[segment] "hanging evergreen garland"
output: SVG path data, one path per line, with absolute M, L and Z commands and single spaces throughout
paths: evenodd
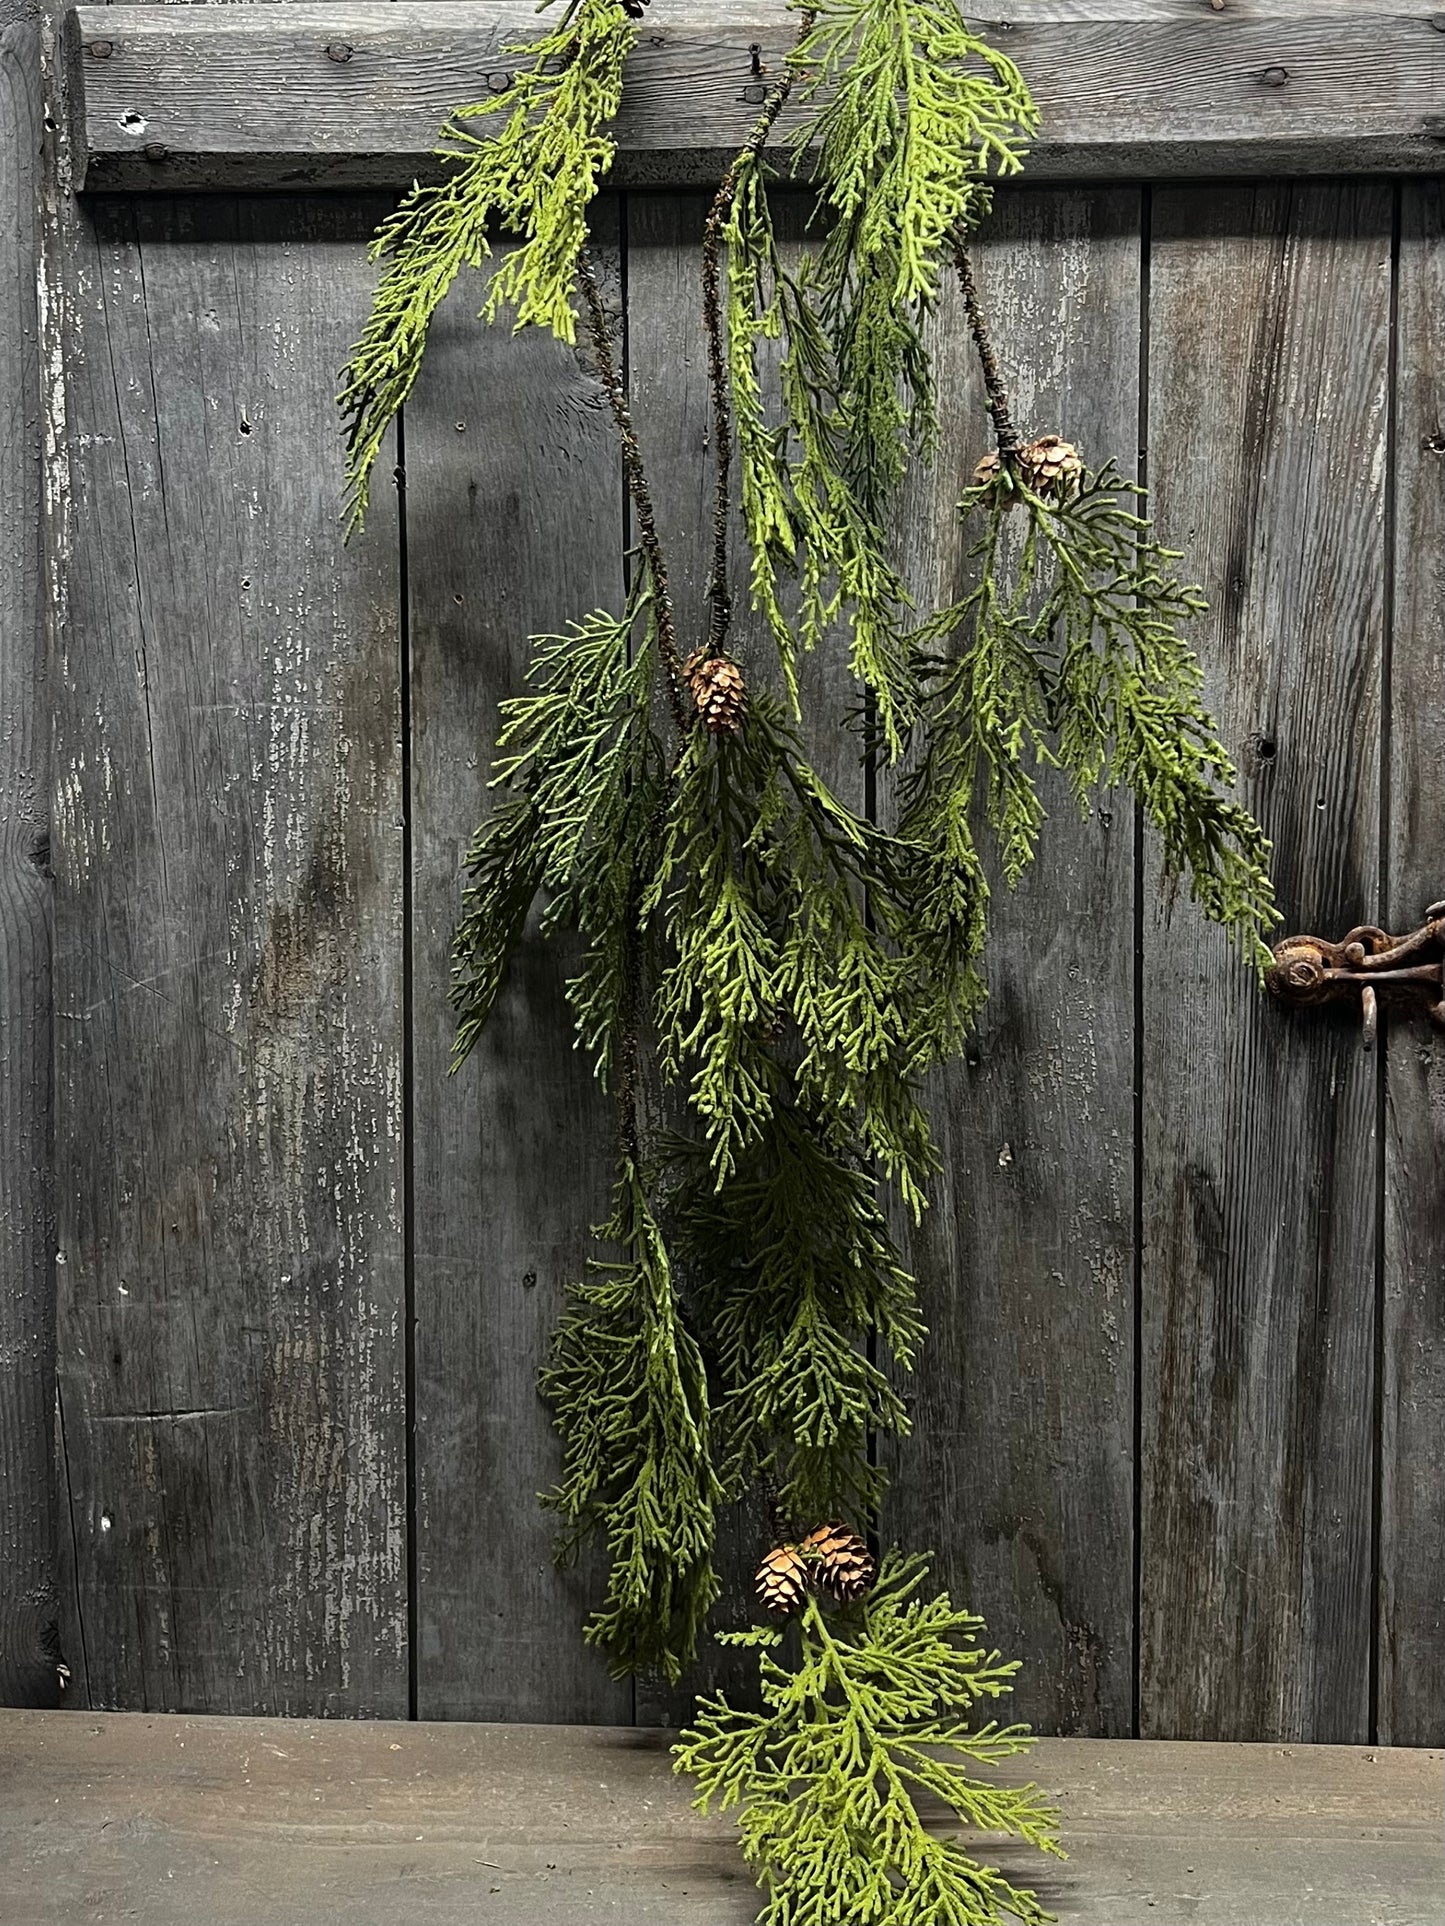
M 879 1571 L 856 1528 L 874 1519 L 884 1480 L 869 1441 L 909 1429 L 894 1373 L 911 1367 L 924 1333 L 917 1297 L 878 1195 L 883 1181 L 918 1215 L 937 1162 L 919 1083 L 961 1050 L 980 1003 L 989 893 L 975 836 L 987 823 L 1011 883 L 1032 860 L 1044 818 L 1033 771 L 1057 765 L 1082 805 L 1101 787 L 1129 789 L 1159 836 L 1165 868 L 1259 965 L 1273 913 L 1263 833 L 1229 793 L 1235 775 L 1200 699 L 1200 670 L 1180 631 L 1205 606 L 1134 506 L 1140 491 L 1051 433 L 1025 442 L 1013 424 L 965 250 L 997 177 L 1017 172 L 1038 117 L 1016 66 L 970 32 L 951 0 L 834 0 L 799 8 L 799 40 L 710 209 L 701 256 L 716 486 L 705 633 L 680 640 L 648 480 L 587 248 L 587 209 L 607 168 L 635 12 L 617 0 L 576 0 L 525 49 L 510 95 L 457 110 L 443 137 L 444 179 L 414 188 L 377 236 L 384 267 L 372 315 L 343 378 L 352 519 L 360 518 L 383 435 L 417 379 L 430 320 L 462 267 L 480 267 L 497 232 L 521 237 L 492 277 L 484 309 L 572 340 L 581 319 L 617 431 L 638 540 L 633 590 L 620 612 L 582 612 L 562 635 L 534 637 L 526 689 L 504 704 L 493 777 L 500 801 L 471 847 L 453 970 L 459 1064 L 477 1041 L 538 897 L 543 935 L 575 931 L 584 959 L 569 989 L 578 1035 L 618 1108 L 617 1190 L 590 1274 L 571 1286 L 543 1387 L 563 1441 L 560 1553 L 597 1536 L 608 1551 L 607 1594 L 586 1628 L 615 1671 L 683 1674 L 718 1592 L 712 1560 L 720 1508 L 761 1485 L 781 1538 L 759 1568 L 759 1603 L 788 1622 L 728 1637 L 759 1655 L 762 1713 L 706 1701 L 677 1755 L 708 1799 L 741 1808 L 743 1848 L 766 1890 L 769 1926 L 947 1926 L 1042 1914 L 1036 1900 L 922 1825 L 915 1797 L 941 1798 L 960 1820 L 1055 1850 L 1054 1819 L 1037 1793 L 981 1786 L 964 1769 L 1022 1749 L 1023 1728 L 970 1725 L 971 1708 L 1008 1690 L 1013 1667 L 977 1645 L 980 1621 L 923 1592 L 927 1561 L 890 1553 Z M 946 271 L 958 274 L 996 433 L 959 508 L 977 586 L 953 607 L 915 610 L 889 546 L 886 510 L 911 462 L 929 459 L 942 430 L 927 335 Z M 831 791 L 805 751 L 798 663 L 819 646 L 843 649 L 865 701 L 865 757 L 899 764 L 895 821 L 873 822 Z M 821 204 L 820 239 L 788 270 L 772 230 L 764 153 L 791 94 L 805 106 L 796 151 Z M 735 457 L 752 605 L 779 673 L 750 673 L 731 651 L 728 551 Z M 641 1095 L 647 1064 L 686 1099 L 686 1130 L 648 1130 Z M 777 377 L 764 381 L 763 343 L 780 344 Z

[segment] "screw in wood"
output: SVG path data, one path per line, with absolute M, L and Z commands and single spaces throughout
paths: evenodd
M 1285 86 L 1289 79 L 1288 71 L 1282 66 L 1275 66 L 1267 67 L 1262 73 L 1260 77 L 1263 84 L 1273 88 L 1279 88 Z
M 327 44 L 325 51 L 328 58 L 338 64 L 344 64 L 350 60 L 354 51 L 351 44 L 340 41 Z
M 142 150 L 145 158 L 153 163 L 163 161 L 168 158 L 169 150 L 163 143 L 153 142 L 146 144 Z
M 85 50 L 89 57 L 100 59 L 105 59 L 112 56 L 114 49 L 113 41 L 102 39 L 87 42 Z

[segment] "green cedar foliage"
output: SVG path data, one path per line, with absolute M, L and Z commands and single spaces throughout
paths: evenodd
M 905 469 L 908 441 L 928 443 L 935 429 L 935 403 L 922 322 L 937 300 L 941 267 L 951 237 L 976 225 L 989 206 L 988 176 L 1017 173 L 1039 117 L 1019 70 L 1006 56 L 969 31 L 952 0 L 825 0 L 794 58 L 807 77 L 803 98 L 823 97 L 821 110 L 797 134 L 798 146 L 815 148 L 822 201 L 835 217 L 815 269 L 818 306 L 836 357 L 838 394 L 849 466 L 867 510 L 875 516 Z
M 606 130 L 620 103 L 624 63 L 639 29 L 613 0 L 574 0 L 557 25 L 536 40 L 507 50 L 524 58 L 507 92 L 457 109 L 443 129 L 437 155 L 449 165 L 440 182 L 415 185 L 372 243 L 370 259 L 386 261 L 368 323 L 343 372 L 339 403 L 348 420 L 348 481 L 353 525 L 366 513 L 370 475 L 387 429 L 416 383 L 432 318 L 462 268 L 482 265 L 498 232 L 522 237 L 492 277 L 483 313 L 490 322 L 506 304 L 516 308 L 516 325 L 539 324 L 570 343 L 575 335 L 575 281 L 579 254 L 587 237 L 587 210 L 615 150 Z
M 639 1172 L 624 1155 L 612 1218 L 596 1234 L 625 1253 L 620 1262 L 593 1262 L 589 1278 L 573 1285 L 541 1388 L 554 1407 L 565 1448 L 562 1482 L 545 1500 L 563 1516 L 566 1552 L 599 1529 L 605 1538 L 610 1560 L 607 1599 L 587 1625 L 587 1637 L 605 1650 L 617 1675 L 656 1669 L 676 1683 L 718 1591 L 711 1564 L 716 1511 L 723 1494 L 711 1462 L 706 1374 L 697 1345 L 682 1323 L 666 1248 Z
M 973 1722 L 976 1708 L 1008 1692 L 1017 1666 L 978 1644 L 982 1621 L 954 1607 L 946 1594 L 921 1599 L 928 1561 L 894 1554 L 885 1559 L 877 1584 L 861 1606 L 832 1612 L 810 1595 L 796 1627 L 797 1656 L 784 1664 L 778 1654 L 791 1634 L 769 1626 L 721 1636 L 758 1653 L 761 1711 L 735 1711 L 722 1696 L 700 1701 L 695 1723 L 675 1747 L 675 1768 L 697 1779 L 699 1808 L 738 1809 L 742 1849 L 766 1895 L 759 1926 L 983 1926 L 1010 1916 L 1028 1924 L 1049 1919 L 1035 1896 L 971 1854 L 965 1840 L 920 1815 L 919 1800 L 943 1809 L 957 1826 L 1010 1835 L 1057 1857 L 1056 1816 L 1035 1786 L 1004 1790 L 974 1776 L 974 1770 L 1027 1749 L 1027 1728 Z
M 1014 67 L 971 36 L 949 0 L 843 0 L 804 12 L 788 75 L 817 109 L 801 138 L 818 156 L 825 231 L 797 271 L 784 272 L 769 216 L 763 128 L 735 166 L 724 218 L 726 395 L 736 426 L 753 598 L 782 668 L 779 695 L 752 672 L 739 725 L 710 730 L 691 709 L 642 462 L 585 258 L 586 207 L 611 151 L 607 129 L 634 29 L 616 0 L 583 0 L 533 49 L 490 143 L 455 140 L 447 179 L 408 198 L 379 241 L 388 264 L 347 380 L 354 512 L 385 426 L 412 386 L 435 305 L 462 265 L 480 263 L 499 224 L 522 232 L 486 301 L 570 340 L 579 275 L 645 554 L 629 602 L 534 640 L 526 690 L 506 705 L 494 773 L 498 804 L 473 845 L 454 958 L 458 1064 L 475 1044 L 538 902 L 541 934 L 575 932 L 582 959 L 570 988 L 579 1039 L 618 1105 L 619 1173 L 614 1214 L 600 1235 L 618 1252 L 572 1288 L 545 1388 L 563 1439 L 561 1555 L 597 1533 L 611 1555 L 607 1599 L 588 1629 L 617 1669 L 684 1667 L 715 1589 L 711 1559 L 716 1508 L 757 1479 L 800 1526 L 866 1513 L 880 1494 L 868 1438 L 908 1428 L 892 1372 L 910 1365 L 922 1336 L 918 1304 L 874 1187 L 884 1179 L 916 1216 L 935 1165 L 920 1080 L 959 1051 L 979 1007 L 988 893 L 975 830 L 991 821 L 1011 879 L 1032 855 L 1042 818 L 1033 766 L 1060 762 L 1082 800 L 1102 783 L 1132 790 L 1203 908 L 1253 950 L 1270 912 L 1263 837 L 1225 792 L 1232 773 L 1198 700 L 1199 673 L 1179 631 L 1198 606 L 1106 470 L 1065 505 L 1030 495 L 1012 462 L 963 506 L 983 519 L 976 592 L 935 615 L 911 607 L 881 517 L 903 465 L 935 432 L 925 333 L 944 260 L 986 204 L 990 175 L 1013 172 L 1037 116 Z M 809 761 L 800 732 L 799 655 L 820 645 L 844 648 L 866 696 L 864 753 L 908 758 L 896 822 L 880 825 L 836 795 Z M 688 1128 L 678 1146 L 648 1141 L 640 1099 L 649 1062 L 673 1091 Z M 761 374 L 767 339 L 782 347 L 775 389 Z
M 1150 523 L 1127 506 L 1143 492 L 1106 465 L 1061 499 L 1037 493 L 1005 462 L 995 478 L 969 490 L 960 506 L 961 520 L 984 519 L 973 551 L 977 584 L 963 600 L 931 617 L 916 633 L 918 671 L 929 689 L 927 751 L 905 786 L 903 833 L 934 841 L 970 811 L 976 795 L 999 842 L 1005 875 L 1013 883 L 1032 859 L 1044 814 L 1031 769 L 1046 762 L 1062 768 L 1081 807 L 1088 808 L 1099 785 L 1131 791 L 1159 837 L 1167 880 L 1187 875 L 1192 896 L 1260 968 L 1270 960 L 1261 932 L 1275 919 L 1268 874 L 1270 844 L 1247 810 L 1228 795 L 1236 774 L 1201 700 L 1201 672 L 1180 630 L 1207 607 L 1200 589 L 1182 584 L 1172 569 L 1180 556 L 1156 542 Z M 1021 538 L 1017 525 L 1019 506 L 1027 513 Z

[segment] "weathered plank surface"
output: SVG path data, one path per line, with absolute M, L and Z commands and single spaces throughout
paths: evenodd
M 519 0 L 390 0 L 384 5 L 330 2 L 274 8 L 105 6 L 77 8 L 72 31 L 75 142 L 82 185 L 133 189 L 401 185 L 426 168 L 440 120 L 457 103 L 505 92 L 515 60 L 505 49 L 537 31 L 531 10 Z M 995 31 L 1022 67 L 1045 115 L 1045 135 L 1030 164 L 1035 179 L 1438 168 L 1445 125 L 1445 37 L 1428 0 L 1395 0 L 1386 13 L 1368 4 L 1315 9 L 1247 1 L 1215 10 L 1190 0 L 1140 5 L 1140 0 L 1024 0 Z M 764 91 L 749 48 L 774 72 L 794 31 L 784 11 L 759 0 L 658 0 L 635 54 L 619 126 L 620 182 L 708 180 L 745 135 Z
M 364 542 L 341 552 L 332 375 L 360 323 L 370 282 L 361 244 L 380 209 L 241 203 L 99 206 L 69 274 L 67 403 L 74 497 L 68 621 L 55 667 L 57 1166 L 60 1347 L 80 1629 L 93 1703 L 240 1711 L 399 1713 L 406 1705 L 402 1236 L 401 769 L 396 514 L 384 488 Z
M 36 302 L 39 210 L 38 167 L 42 135 L 38 36 L 32 28 L 9 26 L 0 31 L 0 422 L 4 422 L 4 459 L 0 463 L 0 1146 L 0 1601 L 0 1704 L 57 1704 L 59 1691 L 55 1559 L 58 1518 L 52 1460 L 54 1404 L 54 1316 L 50 1219 L 50 1000 L 48 727 L 41 611 L 41 393 Z
M 1217 937 L 1155 885 L 1146 899 L 1144 941 L 1141 1723 L 1145 1735 L 1368 1737 L 1375 1373 L 1376 1073 L 1354 1027 L 1272 1008 Z M 1159 524 L 1217 598 L 1198 638 L 1225 740 L 1242 758 L 1244 795 L 1276 840 L 1275 880 L 1287 928 L 1338 932 L 1369 918 L 1377 903 L 1391 190 L 1370 183 L 1160 191 L 1154 199 L 1148 452 Z
M 915 1433 L 890 1451 L 894 1482 L 884 1534 L 939 1550 L 938 1575 L 988 1621 L 991 1638 L 1027 1661 L 1011 1710 L 1049 1732 L 1128 1733 L 1133 1719 L 1133 1415 L 1134 1263 L 1133 943 L 1134 849 L 1132 810 L 1110 802 L 1082 821 L 1062 782 L 1044 779 L 1048 820 L 1036 868 L 1013 895 L 996 875 L 992 935 L 984 966 L 991 991 L 969 1059 L 939 1077 L 932 1108 L 945 1165 L 912 1246 L 929 1334 L 912 1392 Z M 1141 240 L 1138 190 L 1031 191 L 1008 197 L 974 251 L 975 269 L 1022 430 L 1065 433 L 1098 462 L 1112 454 L 1132 473 L 1137 442 Z M 965 593 L 965 546 L 953 506 L 991 440 L 974 353 L 955 288 L 950 288 L 935 335 L 945 428 L 940 466 L 915 488 L 899 516 L 910 578 L 924 607 Z
M 612 1729 L 284 1722 L 9 1713 L 0 1717 L 0 1926 L 72 1926 L 79 1918 L 143 1918 L 149 1926 L 292 1926 L 300 1918 L 319 1926 L 572 1926 L 745 1926 L 759 1901 L 738 1856 L 732 1819 L 690 1812 L 687 1787 L 670 1773 L 664 1735 Z M 1061 1865 L 1013 1849 L 999 1857 L 1072 1926 L 1436 1926 L 1445 1861 L 1440 1828 L 1441 1753 L 1056 1740 L 1008 1768 L 1015 1782 L 1031 1776 L 1058 1796 L 1070 1859 Z
M 631 1715 L 631 1688 L 608 1680 L 600 1658 L 581 1645 L 581 1623 L 598 1596 L 596 1567 L 557 1574 L 550 1559 L 555 1523 L 535 1501 L 559 1468 L 557 1445 L 534 1383 L 560 1309 L 562 1288 L 593 1252 L 588 1228 L 605 1216 L 614 1160 L 614 1118 L 573 1038 L 564 986 L 576 957 L 532 934 L 515 959 L 500 1003 L 470 1062 L 447 1078 L 454 1023 L 447 995 L 462 854 L 495 800 L 487 787 L 500 700 L 522 691 L 529 637 L 621 600 L 622 494 L 619 462 L 601 388 L 581 357 L 533 329 L 519 337 L 477 321 L 481 283 L 468 275 L 435 321 L 426 367 L 406 412 L 413 814 L 412 1065 L 415 1136 L 415 1229 L 418 1687 L 422 1715 L 619 1720 Z M 603 245 L 609 300 L 621 319 L 616 242 Z
M 1392 1743 L 1431 1744 L 1445 1738 L 1445 1290 L 1445 1210 L 1442 1206 L 1442 1172 L 1445 1168 L 1445 1051 L 1435 1033 L 1413 1021 L 1392 1026 L 1386 1045 L 1385 1181 L 1379 1665 L 1379 1733 Z M 1445 193 L 1434 183 L 1407 183 L 1402 190 L 1396 379 L 1393 695 L 1388 725 L 1389 790 L 1387 927 L 1409 930 L 1445 891 L 1445 795 L 1439 775 L 1445 762 L 1445 366 L 1439 320 L 1445 305 Z

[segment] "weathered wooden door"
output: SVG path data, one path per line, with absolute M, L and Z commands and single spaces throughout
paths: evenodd
M 487 745 L 528 636 L 617 595 L 623 489 L 598 390 L 568 349 L 478 327 L 475 284 L 449 301 L 365 536 L 342 548 L 333 380 L 369 299 L 364 244 L 417 121 L 478 82 L 477 7 L 276 7 L 243 34 L 241 9 L 97 9 L 75 33 L 70 151 L 45 138 L 43 218 L 5 230 L 23 293 L 40 252 L 44 360 L 0 346 L 16 451 L 0 526 L 32 546 L 44 487 L 45 563 L 3 613 L 6 976 L 8 1377 L 0 1436 L 16 1582 L 3 1596 L 36 1675 L 57 1609 L 71 1696 L 98 1706 L 654 1722 L 678 1701 L 611 1682 L 577 1639 L 591 1574 L 554 1572 L 535 1495 L 554 1458 L 533 1375 L 607 1186 L 608 1121 L 561 1026 L 565 957 L 529 946 L 477 1060 L 448 1081 L 447 951 L 462 845 L 486 807 Z M 1445 1083 L 1432 1036 L 1397 1023 L 1371 1057 L 1347 1022 L 1282 1014 L 1160 883 L 1130 808 L 1079 817 L 1059 794 L 1036 871 L 999 910 L 977 1045 L 933 1095 L 948 1168 L 914 1249 L 931 1329 L 884 1528 L 938 1549 L 943 1574 L 1026 1664 L 1018 1710 L 1055 1732 L 1439 1743 L 1445 1732 L 1445 1207 L 1439 1194 Z M 1056 97 L 1055 181 L 1006 191 L 977 257 L 1021 418 L 1148 476 L 1159 521 L 1212 599 L 1197 640 L 1246 798 L 1272 832 L 1288 928 L 1410 927 L 1444 887 L 1444 197 L 1438 180 L 1326 170 L 1421 164 L 1416 93 L 1438 87 L 1445 42 L 1424 16 L 1244 20 L 1212 165 L 1274 168 L 1273 178 L 1179 183 L 1204 150 L 1170 145 L 1193 94 L 1225 85 L 1165 4 L 1090 58 L 1041 12 L 1034 43 Z M 695 255 L 705 195 L 636 184 L 602 202 L 599 252 L 687 611 L 701 606 L 707 420 Z M 936 323 L 947 423 L 941 459 L 900 520 L 919 593 L 949 591 L 965 569 L 951 508 L 985 436 L 961 314 L 946 300 Z M 693 158 L 748 116 L 748 24 L 688 40 L 630 123 Z M 1259 68 L 1272 45 L 1339 108 L 1323 149 L 1317 96 L 1264 141 Z M 5 39 L 10 166 L 42 135 L 30 35 Z M 1086 74 L 1115 57 L 1143 103 L 1136 144 L 1108 149 Z M 51 1483 L 46 1304 L 58 1304 L 57 1470 Z M 1388 114 L 1348 82 L 1380 58 L 1400 80 Z M 294 86 L 320 100 L 316 149 L 298 160 Z M 24 1132 L 54 1152 L 50 1227 Z M 753 1538 L 733 1531 L 733 1611 Z M 17 911 L 53 896 L 50 990 L 44 920 Z M 657 0 L 655 57 L 665 69 L 674 35 Z M 5 339 L 35 342 L 22 300 Z

